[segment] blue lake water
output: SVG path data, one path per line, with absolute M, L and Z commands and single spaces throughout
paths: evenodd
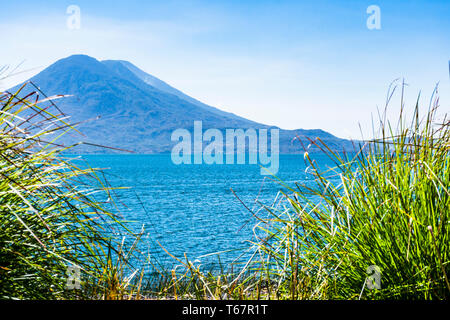
M 190 260 L 198 259 L 204 264 L 217 262 L 217 256 L 204 256 L 211 253 L 220 252 L 221 263 L 230 263 L 242 253 L 235 249 L 249 248 L 253 235 L 253 228 L 257 221 L 230 189 L 255 213 L 261 206 L 256 200 L 268 206 L 273 204 L 279 191 L 284 189 L 281 185 L 260 174 L 260 165 L 209 165 L 205 164 L 199 165 L 173 164 L 169 155 L 82 155 L 92 167 L 104 168 L 105 176 L 111 186 L 130 188 L 115 191 L 117 204 L 124 219 L 130 221 L 131 228 L 138 232 L 144 224 L 146 233 L 140 248 L 143 252 L 148 253 L 166 266 L 177 264 L 175 260 L 165 253 L 158 242 L 168 251 L 175 256 L 183 258 L 185 252 Z M 311 175 L 305 173 L 306 166 L 303 155 L 280 155 L 278 177 L 291 186 L 296 182 L 312 181 Z M 314 158 L 322 165 L 334 166 L 324 155 L 315 155 Z M 261 209 L 258 214 L 268 214 Z

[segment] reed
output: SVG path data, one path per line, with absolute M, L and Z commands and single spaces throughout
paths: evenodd
M 269 219 L 259 222 L 257 227 L 263 230 L 267 235 L 259 240 L 258 247 L 265 269 L 261 273 L 277 283 L 276 289 L 281 297 L 289 299 L 444 299 L 450 298 L 450 286 L 448 278 L 450 272 L 450 123 L 446 115 L 438 119 L 439 100 L 434 93 L 433 102 L 426 113 L 421 117 L 418 98 L 411 118 L 405 117 L 404 88 L 402 83 L 399 114 L 397 123 L 389 122 L 384 115 L 380 117 L 378 135 L 375 139 L 364 142 L 357 153 L 334 153 L 320 140 L 311 141 L 332 159 L 336 165 L 332 168 L 321 168 L 307 152 L 305 158 L 315 184 L 297 184 L 284 195 L 288 204 L 282 209 L 266 208 L 271 215 Z M 398 87 L 394 86 L 385 107 L 392 104 L 390 100 Z
M 239 265 L 224 266 L 208 271 L 186 257 L 182 259 L 172 256 L 179 267 L 163 271 L 149 259 L 135 260 L 143 255 L 137 249 L 144 230 L 139 234 L 132 234 L 120 220 L 118 213 L 108 208 L 114 208 L 112 190 L 92 167 L 79 167 L 61 154 L 72 146 L 58 145 L 58 136 L 77 129 L 67 123 L 64 115 L 51 113 L 56 97 L 39 99 L 39 91 L 33 91 L 19 97 L 21 92 L 0 94 L 0 297 L 4 299 L 139 299 L 448 299 L 450 295 L 450 133 L 448 115 L 438 118 L 439 101 L 435 94 L 426 114 L 421 116 L 418 97 L 412 117 L 405 116 L 404 85 L 401 85 L 400 110 L 396 123 L 386 120 L 385 114 L 398 87 L 394 86 L 389 95 L 375 138 L 356 145 L 353 153 L 335 153 L 319 139 L 308 141 L 323 151 L 336 165 L 332 168 L 322 168 L 306 150 L 304 157 L 310 177 L 307 183 L 290 185 L 278 180 L 285 191 L 279 206 L 263 207 L 267 216 L 252 212 L 256 218 L 249 260 Z M 82 290 L 67 290 L 67 266 L 78 266 L 82 271 Z M 106 206 L 99 199 L 98 194 L 108 197 L 110 205 Z M 139 266 L 130 265 L 130 260 L 142 262 Z
M 22 86 L 16 93 L 0 92 L 0 299 L 74 299 L 111 296 L 111 292 L 119 291 L 112 283 L 111 278 L 115 276 L 123 283 L 126 277 L 111 266 L 112 257 L 121 256 L 122 248 L 116 239 L 118 234 L 135 237 L 119 220 L 118 214 L 105 208 L 98 199 L 99 194 L 110 199 L 111 189 L 105 185 L 95 169 L 78 167 L 61 153 L 72 147 L 58 144 L 59 136 L 77 130 L 67 122 L 67 117 L 59 111 L 54 102 L 58 97 L 46 97 L 31 83 Z M 83 290 L 77 290 L 76 280 L 78 269 L 80 276 L 80 285 Z M 127 265 L 126 259 L 121 259 L 120 264 Z

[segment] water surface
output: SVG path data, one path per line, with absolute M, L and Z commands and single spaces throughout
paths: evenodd
M 149 253 L 166 266 L 178 263 L 165 253 L 158 242 L 173 255 L 183 258 L 186 253 L 191 260 L 198 259 L 205 264 L 218 261 L 216 256 L 204 256 L 216 252 L 221 252 L 220 257 L 222 262 L 229 263 L 241 254 L 237 249 L 250 247 L 248 240 L 252 240 L 253 234 L 252 230 L 257 221 L 241 202 L 242 200 L 251 211 L 255 212 L 262 206 L 256 201 L 269 206 L 273 204 L 279 191 L 283 189 L 282 185 L 273 181 L 274 177 L 261 176 L 259 165 L 206 165 L 176 165 L 171 162 L 170 155 L 83 155 L 83 159 L 87 160 L 92 167 L 106 168 L 105 172 L 108 182 L 115 187 L 131 187 L 116 191 L 119 208 L 125 220 L 132 221 L 130 225 L 137 232 L 145 225 L 146 235 L 140 249 Z M 280 155 L 280 165 L 277 176 L 290 186 L 297 182 L 311 181 L 311 175 L 305 173 L 306 166 L 303 155 Z M 315 155 L 314 158 L 323 165 L 334 165 L 323 155 Z M 258 214 L 264 215 L 266 211 L 260 210 Z

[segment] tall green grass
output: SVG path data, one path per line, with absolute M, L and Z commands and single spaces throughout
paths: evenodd
M 57 97 L 46 98 L 36 87 L 30 84 L 13 93 L 0 92 L 0 299 L 57 299 L 118 297 L 126 288 L 126 276 L 119 272 L 127 262 L 124 258 L 122 247 L 116 241 L 117 233 L 133 237 L 119 221 L 116 213 L 105 209 L 95 196 L 99 193 L 109 198 L 111 189 L 102 184 L 102 180 L 94 169 L 77 167 L 62 155 L 69 147 L 58 144 L 58 138 L 62 135 L 75 130 L 53 102 Z M 79 268 L 81 290 L 77 290 L 74 275 L 69 268 Z
M 438 119 L 439 101 L 436 97 L 425 114 L 421 116 L 418 98 L 412 117 L 405 117 L 404 92 L 402 84 L 398 121 L 392 123 L 381 116 L 377 139 L 365 142 L 360 151 L 355 154 L 341 154 L 333 152 L 321 140 L 311 141 L 334 161 L 336 167 L 324 170 L 305 152 L 305 158 L 315 182 L 314 186 L 297 184 L 285 197 L 289 204 L 282 210 L 267 209 L 271 214 L 271 218 L 259 223 L 258 227 L 267 233 L 258 246 L 265 268 L 260 271 L 275 282 L 278 296 L 283 298 L 334 299 L 448 299 L 450 295 L 450 189 L 450 137 L 449 122 L 446 115 Z M 375 271 L 379 275 L 380 282 L 374 283 Z M 394 92 L 389 93 L 390 100 Z
M 53 115 L 48 109 L 56 108 L 51 99 L 37 99 L 38 91 L 19 98 L 19 93 L 0 93 L 0 298 L 51 299 L 83 298 L 88 299 L 345 299 L 449 299 L 450 251 L 450 134 L 448 116 L 438 117 L 439 101 L 437 97 L 422 116 L 418 98 L 411 117 L 406 116 L 402 85 L 398 120 L 393 124 L 380 115 L 378 136 L 357 146 L 355 153 L 336 153 L 319 139 L 309 142 L 316 145 L 335 163 L 335 167 L 325 169 L 305 151 L 305 157 L 310 178 L 307 184 L 288 185 L 279 181 L 286 191 L 279 206 L 265 207 L 266 216 L 256 213 L 251 258 L 242 265 L 223 266 L 218 270 L 206 271 L 193 261 L 172 256 L 179 267 L 173 270 L 159 270 L 155 264 L 151 266 L 153 276 L 145 278 L 142 266 L 135 268 L 128 265 L 129 258 L 136 253 L 140 236 L 129 233 L 114 213 L 107 209 L 98 201 L 97 192 L 111 197 L 111 188 L 104 185 L 96 170 L 78 168 L 60 154 L 67 148 L 58 144 L 57 136 L 73 129 L 61 114 Z M 67 265 L 78 265 L 83 271 L 82 290 L 67 290 Z M 117 235 L 131 237 L 131 246 L 127 248 L 124 240 L 117 241 Z M 395 92 L 390 92 L 386 106 L 390 105 Z

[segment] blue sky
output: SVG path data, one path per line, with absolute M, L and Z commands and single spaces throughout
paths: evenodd
M 367 135 L 371 130 L 371 115 L 377 115 L 377 107 L 383 108 L 389 83 L 397 78 L 405 78 L 408 85 L 406 102 L 412 105 L 421 89 L 424 107 L 428 107 L 429 98 L 436 83 L 440 81 L 441 112 L 450 112 L 450 88 L 449 71 L 450 47 L 450 0 L 406 1 L 198 1 L 2 1 L 0 28 L 4 48 L 0 53 L 0 65 L 15 66 L 25 60 L 19 69 L 24 72 L 2 81 L 0 87 L 4 89 L 26 79 L 58 59 L 77 53 L 84 53 L 99 59 L 125 59 L 203 102 L 257 121 L 286 128 L 324 129 L 338 136 L 359 138 L 359 123 Z M 78 5 L 81 11 L 81 29 L 69 30 L 65 24 L 68 17 L 66 10 L 69 5 Z M 370 5 L 378 5 L 381 13 L 381 30 L 368 30 L 366 23 L 369 16 L 366 11 Z M 392 106 L 392 113 L 398 111 L 398 103 Z

